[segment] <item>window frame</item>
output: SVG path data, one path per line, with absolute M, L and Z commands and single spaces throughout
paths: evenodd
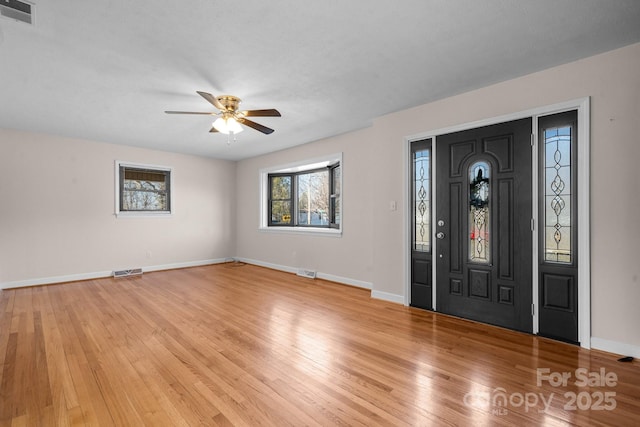
M 267 205 L 268 213 L 268 225 L 271 227 L 276 227 L 291 226 L 294 221 L 295 209 L 294 205 L 295 201 L 295 195 L 296 187 L 294 175 L 287 173 L 276 173 L 268 175 L 268 207 Z M 273 201 L 289 201 L 289 216 L 291 220 L 288 224 L 279 224 L 274 222 L 271 213 Z M 280 178 L 283 177 L 289 177 L 290 179 L 289 198 L 280 199 L 274 199 L 272 192 L 272 178 Z
M 341 227 L 342 201 L 341 192 L 342 194 L 342 164 L 340 162 L 328 166 L 329 172 L 329 228 L 338 229 Z M 338 186 L 336 184 L 336 180 L 333 173 L 337 170 L 339 170 Z M 336 216 L 336 201 L 338 201 L 338 213 Z
M 173 194 L 173 181 L 174 175 L 172 167 L 139 163 L 120 161 L 115 161 L 115 200 L 114 209 L 116 217 L 167 217 L 172 216 L 174 211 Z M 124 182 L 124 178 L 121 173 L 122 168 L 161 173 L 167 175 L 167 200 L 168 210 L 125 210 L 121 209 L 121 203 L 122 189 Z
M 269 183 L 268 224 L 271 227 L 296 227 L 319 228 L 331 228 L 331 218 L 333 215 L 331 204 L 331 191 L 334 186 L 331 171 L 340 164 L 314 169 L 302 170 L 297 172 L 283 173 L 276 173 L 268 174 Z M 306 224 L 302 225 L 299 223 L 300 213 L 300 196 L 299 192 L 300 188 L 299 179 L 301 176 L 314 174 L 315 173 L 327 173 L 327 196 L 326 201 L 328 209 L 327 216 L 329 220 L 326 225 L 314 225 Z M 272 192 L 272 178 L 289 177 L 291 182 L 290 195 L 289 199 L 274 199 Z M 290 205 L 289 214 L 292 221 L 286 224 L 282 224 L 273 222 L 273 218 L 271 210 L 275 201 L 289 201 Z
M 291 233 L 299 233 L 304 234 L 311 233 L 335 236 L 341 236 L 342 232 L 343 204 L 343 165 L 342 152 L 303 161 L 267 168 L 260 170 L 260 217 L 259 230 L 268 232 Z M 297 176 L 318 171 L 328 171 L 329 181 L 328 195 L 329 211 L 329 225 L 298 225 L 297 208 Z M 292 181 L 291 196 L 291 224 L 273 224 L 271 216 L 271 178 L 275 176 L 291 176 Z M 330 198 L 332 194 L 340 198 L 339 222 L 336 222 Z M 333 172 L 338 166 L 340 168 L 339 183 L 332 184 Z M 340 189 L 340 194 L 334 193 L 336 187 Z

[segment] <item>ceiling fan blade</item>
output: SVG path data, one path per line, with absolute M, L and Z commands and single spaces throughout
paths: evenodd
M 175 111 L 165 111 L 165 113 L 170 114 L 189 114 L 208 115 L 217 115 L 217 113 L 209 112 L 195 112 Z
M 243 118 L 238 120 L 239 122 L 240 123 L 250 127 L 261 132 L 265 134 L 270 134 L 274 132 L 274 130 L 272 129 L 252 121 L 245 118 Z
M 214 127 L 212 127 L 209 132 L 211 133 L 215 133 L 220 132 Z
M 225 111 L 225 107 L 218 100 L 218 99 L 209 93 L 198 91 L 196 92 L 200 95 L 217 108 L 222 111 Z
M 252 117 L 250 116 L 258 117 L 256 116 L 265 117 L 281 117 L 281 115 L 279 111 L 275 109 L 263 109 L 259 110 L 252 110 L 242 111 L 241 114 L 247 117 Z

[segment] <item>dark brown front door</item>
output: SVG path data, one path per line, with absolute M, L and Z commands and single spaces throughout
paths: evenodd
M 437 267 L 436 311 L 521 331 L 532 332 L 532 233 L 531 228 L 532 206 L 532 175 L 531 118 L 523 119 L 440 136 L 436 140 L 436 204 L 436 235 L 435 260 Z

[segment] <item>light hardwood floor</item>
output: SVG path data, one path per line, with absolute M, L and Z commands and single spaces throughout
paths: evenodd
M 462 425 L 586 425 L 640 426 L 640 362 L 620 363 L 617 356 L 369 298 L 369 291 L 243 264 L 220 265 L 151 273 L 125 279 L 104 279 L 2 291 L 0 297 L 0 426 L 107 425 L 132 426 L 229 425 L 363 425 Z M 564 385 L 551 384 L 542 373 L 554 380 L 566 371 L 570 376 Z M 584 376 L 595 383 L 582 386 Z

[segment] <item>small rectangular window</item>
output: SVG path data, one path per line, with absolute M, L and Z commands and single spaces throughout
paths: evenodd
M 116 213 L 161 214 L 171 214 L 171 168 L 129 164 L 117 162 L 116 167 Z

